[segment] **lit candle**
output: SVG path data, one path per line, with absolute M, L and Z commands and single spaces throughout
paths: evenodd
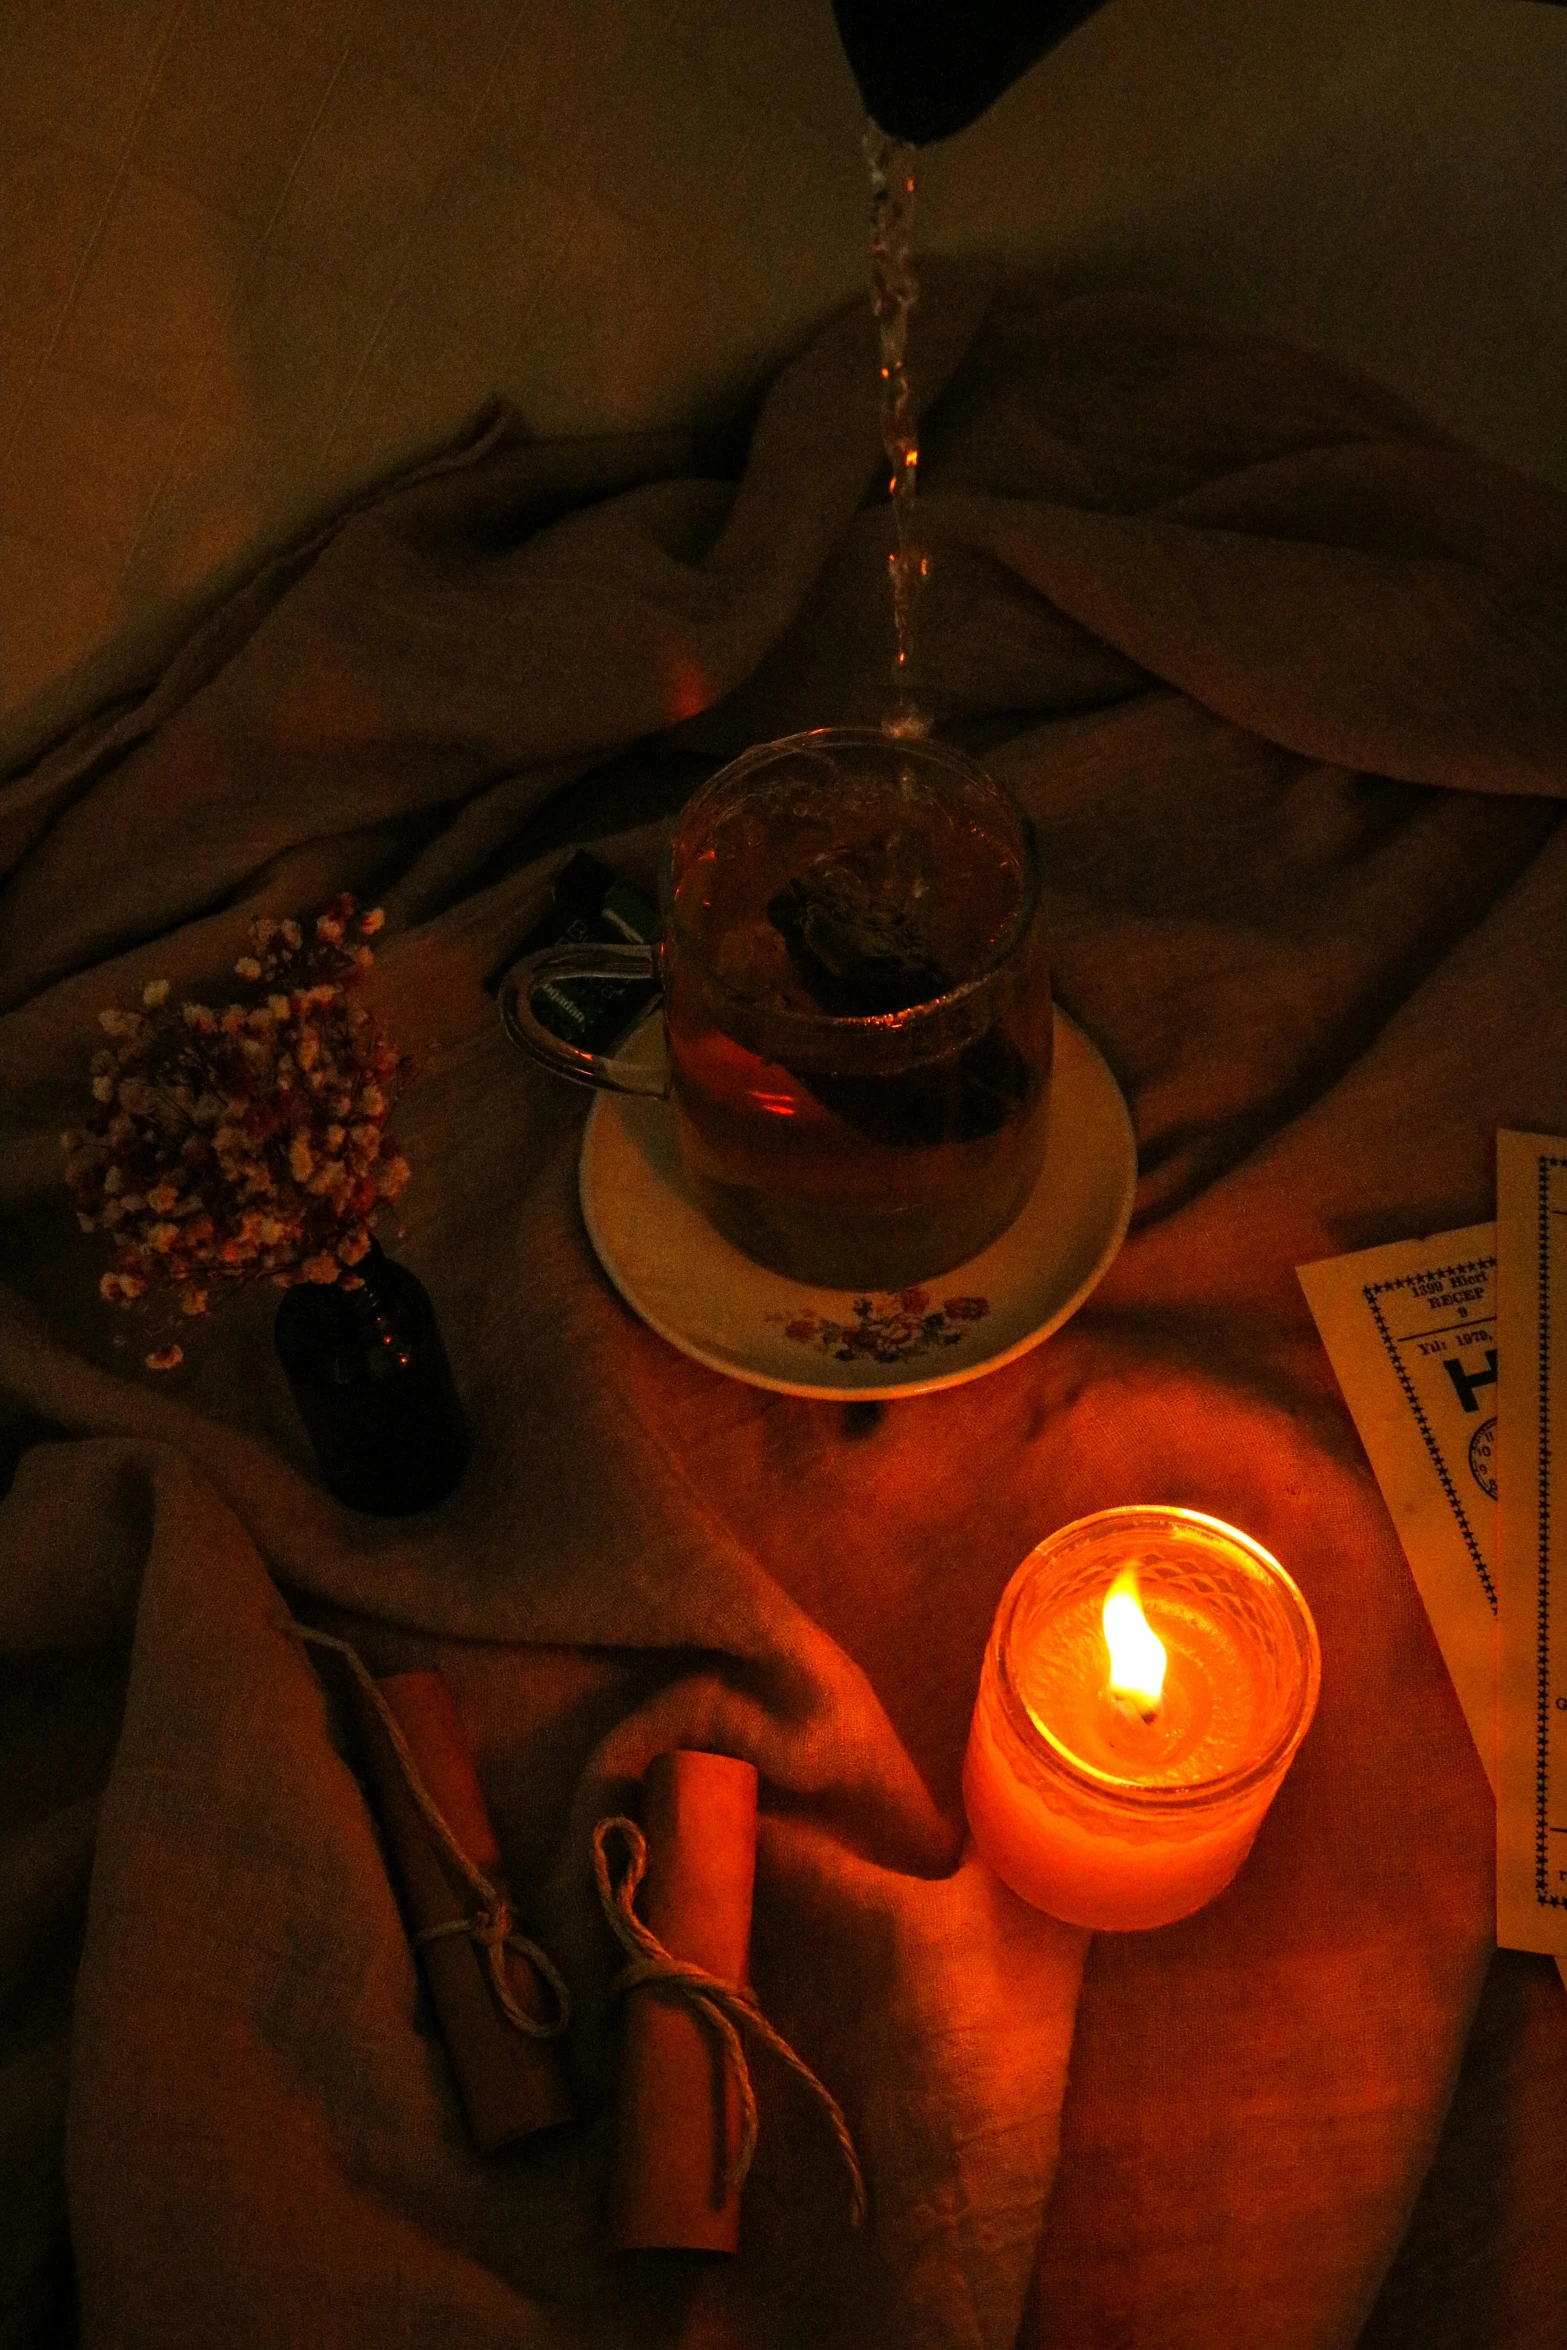
M 1260 1545 L 1211 1517 L 1178 1508 L 1109 1509 L 1063 1528 L 1031 1552 L 1004 1593 L 985 1656 L 962 1780 L 974 1842 L 995 1872 L 1022 1898 L 1072 1924 L 1121 1929 L 1159 1926 L 1196 1911 L 1233 1879 L 1313 1715 L 1321 1660 L 1313 1620 L 1295 1583 Z

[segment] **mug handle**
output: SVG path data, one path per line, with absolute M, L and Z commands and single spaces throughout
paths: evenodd
M 506 973 L 497 995 L 505 1032 L 518 1047 L 544 1067 L 581 1085 L 621 1093 L 665 1099 L 671 1084 L 667 1061 L 659 1068 L 642 1067 L 622 1054 L 596 1054 L 571 1044 L 543 1025 L 532 1010 L 532 997 L 544 983 L 591 979 L 629 982 L 659 979 L 659 951 L 657 945 L 585 942 L 544 947 L 519 959 Z

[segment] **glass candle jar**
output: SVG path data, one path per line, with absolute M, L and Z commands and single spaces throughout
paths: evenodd
M 1121 1507 L 1080 1519 L 1047 1538 L 1025 1559 L 1002 1597 L 984 1659 L 963 1774 L 965 1804 L 975 1843 L 991 1867 L 1019 1896 L 1065 1921 L 1097 1929 L 1150 1928 L 1190 1915 L 1231 1882 L 1312 1719 L 1320 1682 L 1320 1649 L 1311 1616 L 1294 1581 L 1260 1544 L 1210 1516 L 1178 1508 Z M 1114 1689 L 1104 1627 L 1104 1601 L 1129 1572 L 1148 1625 L 1168 1655 L 1162 1688 L 1149 1700 Z

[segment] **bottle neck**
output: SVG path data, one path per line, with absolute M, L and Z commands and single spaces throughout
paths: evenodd
M 390 1366 L 406 1366 L 413 1358 L 415 1340 L 409 1322 L 405 1280 L 399 1278 L 400 1270 L 373 1239 L 369 1253 L 355 1269 L 360 1277 L 360 1287 L 340 1292 L 351 1314 L 360 1342 Z

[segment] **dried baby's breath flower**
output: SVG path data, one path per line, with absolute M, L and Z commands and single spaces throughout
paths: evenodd
M 357 941 L 381 930 L 385 916 L 343 895 L 320 910 L 309 943 L 299 922 L 262 916 L 250 924 L 250 951 L 234 965 L 254 1000 L 220 1006 L 171 1001 L 168 983 L 155 980 L 143 987 L 140 1010 L 105 1009 L 99 1023 L 110 1044 L 92 1055 L 92 1108 L 83 1127 L 61 1136 L 67 1182 L 82 1229 L 110 1231 L 117 1253 L 99 1288 L 106 1301 L 127 1306 L 153 1287 L 174 1291 L 181 1313 L 195 1319 L 229 1291 L 258 1279 L 357 1286 L 375 1217 L 408 1181 L 409 1167 L 384 1129 L 409 1066 L 353 991 L 373 958 Z M 155 1370 L 175 1367 L 183 1350 L 171 1343 L 144 1358 Z

